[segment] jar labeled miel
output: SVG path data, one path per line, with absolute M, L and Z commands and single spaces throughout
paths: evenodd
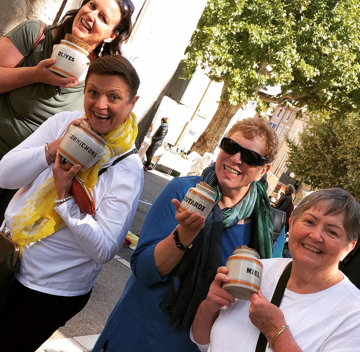
M 229 270 L 228 275 L 230 278 L 230 282 L 223 284 L 222 288 L 233 294 L 235 298 L 247 300 L 249 299 L 251 293 L 257 293 L 260 288 L 263 265 L 260 261 L 260 257 L 257 251 L 246 246 L 242 246 L 236 248 L 232 255 L 227 259 L 226 266 Z

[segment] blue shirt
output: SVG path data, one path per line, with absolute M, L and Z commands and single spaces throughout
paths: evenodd
M 164 299 L 169 287 L 170 276 L 161 278 L 156 268 L 154 258 L 154 250 L 157 244 L 164 239 L 174 230 L 178 223 L 175 219 L 175 209 L 171 201 L 174 198 L 182 201 L 188 190 L 201 181 L 201 177 L 197 176 L 174 178 L 164 189 L 153 204 L 146 217 L 137 247 L 131 258 L 131 267 L 133 271 L 128 280 L 122 295 L 108 319 L 104 329 L 92 351 L 99 352 L 107 340 L 108 341 L 107 352 L 123 351 L 130 352 L 198 352 L 197 346 L 191 342 L 188 330 L 180 332 L 173 328 L 168 326 L 168 316 L 163 313 L 159 307 L 160 302 Z M 237 246 L 249 245 L 251 233 L 251 222 L 244 224 L 238 224 L 231 228 L 223 229 L 222 250 L 222 265 L 226 264 L 226 259 L 230 256 Z

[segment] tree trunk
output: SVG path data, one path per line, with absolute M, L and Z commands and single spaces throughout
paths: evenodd
M 227 101 L 220 101 L 220 103 L 217 110 L 209 124 L 205 130 L 198 139 L 192 146 L 191 151 L 195 151 L 203 156 L 205 152 L 213 153 L 220 140 L 224 133 L 228 125 L 232 118 L 239 109 L 245 103 L 240 103 L 236 105 L 232 105 Z M 223 85 L 222 93 L 226 92 L 226 84 Z

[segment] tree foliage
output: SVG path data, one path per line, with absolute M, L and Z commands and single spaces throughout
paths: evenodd
M 209 0 L 187 49 L 186 71 L 189 76 L 198 65 L 207 70 L 209 78 L 217 82 L 224 82 L 226 88 L 221 100 L 234 104 L 260 99 L 270 102 L 289 102 L 298 107 L 306 106 L 311 111 L 327 110 L 338 113 L 356 111 L 360 105 L 359 83 L 360 75 L 359 52 L 360 46 L 360 2 L 356 0 L 341 1 L 337 0 Z M 266 94 L 266 87 L 281 85 L 281 93 L 274 97 Z
M 341 119 L 329 118 L 329 114 L 323 114 L 312 120 L 308 129 L 303 131 L 299 137 L 299 142 L 287 140 L 289 148 L 288 161 L 287 163 L 290 170 L 295 173 L 296 177 L 300 180 L 310 185 L 312 189 L 321 188 L 341 187 L 345 189 L 360 202 L 360 169 L 359 165 L 360 153 L 360 116 L 352 112 Z

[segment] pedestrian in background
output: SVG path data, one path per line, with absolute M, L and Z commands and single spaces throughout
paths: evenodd
M 292 195 L 295 191 L 295 189 L 293 185 L 290 184 L 285 187 L 285 193 L 279 200 L 276 206 L 277 209 L 282 210 L 286 212 L 286 211 L 288 208 L 293 202 Z
M 292 195 L 295 191 L 294 185 L 288 184 L 285 189 L 285 193 L 279 200 L 276 206 L 277 209 L 281 210 L 286 212 L 286 216 L 285 231 L 288 232 L 289 228 L 289 220 L 294 208 Z
M 168 118 L 162 118 L 161 120 L 161 124 L 155 133 L 152 138 L 152 142 L 148 149 L 147 148 L 146 154 L 147 160 L 144 166 L 145 171 L 146 170 L 152 170 L 151 161 L 156 151 L 161 145 L 168 131 Z

